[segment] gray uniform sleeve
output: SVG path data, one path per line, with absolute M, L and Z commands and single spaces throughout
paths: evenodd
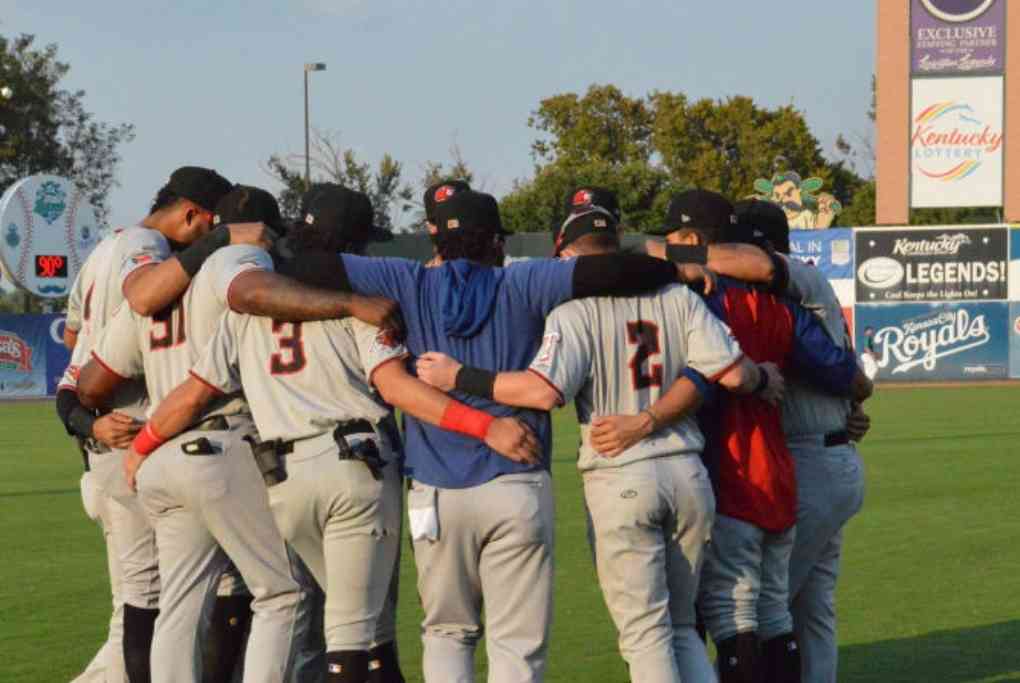
M 564 402 L 571 400 L 579 393 L 589 378 L 592 364 L 593 339 L 581 315 L 582 309 L 576 304 L 566 304 L 555 309 L 547 318 L 541 347 L 531 364 L 529 370 L 537 374 L 551 384 L 560 394 Z
M 794 258 L 786 258 L 789 279 L 786 294 L 818 317 L 832 340 L 842 347 L 851 345 L 842 314 L 842 308 L 828 280 L 818 268 Z
M 684 299 L 687 347 L 687 366 L 695 370 L 711 381 L 717 380 L 738 362 L 744 354 L 729 328 L 712 313 L 700 297 L 685 289 L 678 290 Z
M 84 295 L 83 290 L 85 286 L 84 279 L 84 270 L 79 272 L 72 286 L 68 299 L 65 320 L 65 325 L 68 329 L 76 331 L 80 330 L 82 325 L 82 318 Z
M 255 270 L 274 271 L 273 264 L 268 253 L 263 249 L 249 245 L 231 245 L 217 250 L 207 262 L 208 266 L 214 270 L 213 285 L 215 294 L 220 302 L 225 306 L 229 306 L 229 299 L 230 287 L 237 276 L 249 270 Z
M 239 328 L 246 320 L 247 316 L 229 312 L 221 317 L 216 332 L 205 347 L 199 359 L 190 371 L 191 375 L 213 389 L 226 394 L 238 391 L 242 388 L 241 378 L 239 370 Z
M 157 230 L 144 228 L 132 228 L 123 232 L 119 238 L 121 242 L 119 250 L 120 256 L 120 263 L 116 264 L 119 269 L 119 282 L 121 289 L 129 275 L 142 266 L 157 264 L 164 261 L 170 257 L 171 253 L 169 244 L 165 237 Z
M 63 374 L 58 385 L 58 390 L 69 389 L 67 390 L 77 391 L 77 383 L 80 370 L 88 361 L 90 356 L 90 352 L 87 348 L 89 344 L 77 344 L 72 352 L 70 361 Z
M 392 335 L 381 331 L 376 327 L 355 319 L 350 319 L 344 322 L 349 325 L 353 333 L 366 377 L 370 383 L 375 370 L 382 365 L 392 360 L 406 357 L 408 352 L 405 346 L 393 339 Z
M 143 355 L 138 340 L 135 315 L 125 301 L 119 307 L 96 341 L 92 354 L 93 358 L 111 372 L 125 379 L 144 375 Z

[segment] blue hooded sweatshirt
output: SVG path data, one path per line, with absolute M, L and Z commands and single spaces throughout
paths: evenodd
M 368 258 L 344 254 L 342 258 L 353 289 L 361 294 L 389 297 L 399 303 L 407 328 L 406 346 L 415 357 L 429 351 L 440 351 L 466 364 L 498 372 L 526 370 L 540 347 L 547 313 L 571 297 L 574 262 L 539 258 L 500 269 L 460 260 L 429 269 L 414 261 L 392 258 Z M 549 468 L 551 445 L 551 425 L 548 413 L 508 407 L 488 400 L 453 392 L 456 399 L 496 416 L 517 416 L 530 425 L 543 445 L 542 463 L 537 466 L 517 464 L 499 455 L 478 440 L 434 427 L 407 415 L 405 441 L 405 473 L 421 483 L 444 488 L 462 488 L 480 485 L 501 475 Z

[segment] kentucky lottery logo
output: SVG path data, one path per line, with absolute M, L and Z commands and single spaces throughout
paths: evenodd
M 891 368 L 891 375 L 903 373 L 920 366 L 929 372 L 935 369 L 939 359 L 982 346 L 990 341 L 991 337 L 985 315 L 981 314 L 973 317 L 965 308 L 954 311 L 944 311 L 934 315 L 906 321 L 901 325 L 881 328 L 872 336 L 878 368 Z
M 944 101 L 935 103 L 921 111 L 914 120 L 914 129 L 912 137 L 912 152 L 919 171 L 927 177 L 940 182 L 954 182 L 962 180 L 977 171 L 983 163 L 986 155 L 1001 152 L 1003 140 L 1002 130 L 981 121 L 974 108 L 965 103 L 957 101 Z
M 51 224 L 62 215 L 66 207 L 66 192 L 58 183 L 50 181 L 42 183 L 37 191 L 34 212 L 38 215 L 45 219 L 48 224 Z

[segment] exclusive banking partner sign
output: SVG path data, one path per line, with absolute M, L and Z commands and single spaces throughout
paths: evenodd
M 1005 0 L 911 0 L 912 73 L 916 76 L 939 76 L 969 74 L 1001 74 L 1003 70 L 1005 46 Z
M 912 108 L 910 146 L 911 164 L 911 206 L 915 208 L 977 206 L 1001 206 L 1003 202 L 1003 77 L 990 77 L 914 79 L 912 83 Z

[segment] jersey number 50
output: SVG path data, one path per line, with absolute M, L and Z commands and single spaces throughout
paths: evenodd
M 661 387 L 662 383 L 663 368 L 661 364 L 650 363 L 650 367 L 646 369 L 646 361 L 660 354 L 659 326 L 652 322 L 640 320 L 627 322 L 627 333 L 628 343 L 637 347 L 629 363 L 633 388 L 637 390 L 647 389 L 651 387 Z

